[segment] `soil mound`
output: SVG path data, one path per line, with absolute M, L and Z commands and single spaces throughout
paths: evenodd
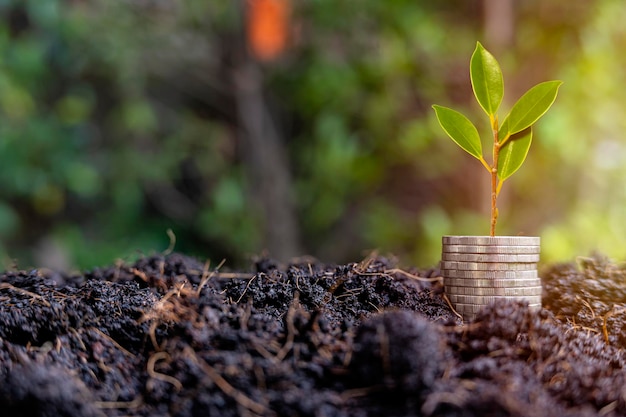
M 22 271 L 5 272 L 0 278 L 0 408 L 5 416 L 483 416 L 626 416 L 625 330 L 626 308 L 626 272 L 602 257 L 581 259 L 578 264 L 553 265 L 543 273 L 543 310 L 534 313 L 520 303 L 496 303 L 484 309 L 473 322 L 464 325 L 442 296 L 443 289 L 438 270 L 401 270 L 386 258 L 374 257 L 349 265 L 326 265 L 304 259 L 285 266 L 262 258 L 250 272 L 227 271 L 179 254 L 146 257 L 131 265 L 118 265 L 73 276 Z

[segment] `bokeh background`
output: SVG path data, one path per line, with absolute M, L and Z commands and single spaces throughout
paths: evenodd
M 506 183 L 500 198 L 499 234 L 541 235 L 543 262 L 568 261 L 595 251 L 623 260 L 626 248 L 626 5 L 620 0 L 356 0 L 0 0 L 0 254 L 5 266 L 45 266 L 58 269 L 89 268 L 146 253 L 165 250 L 169 244 L 168 228 L 176 237 L 176 251 L 238 265 L 263 252 L 282 260 L 309 254 L 327 262 L 359 261 L 369 249 L 398 256 L 403 263 L 426 267 L 438 262 L 442 234 L 489 234 L 488 177 L 481 166 L 442 134 L 430 106 L 435 103 L 460 109 L 470 116 L 483 117 L 472 96 L 467 63 L 478 39 L 500 60 L 505 80 L 505 110 L 534 83 L 555 78 L 565 81 L 554 106 L 536 127 L 534 142 L 525 166 Z

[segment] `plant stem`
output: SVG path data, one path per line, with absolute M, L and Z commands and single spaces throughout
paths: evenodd
M 498 214 L 497 205 L 497 168 L 493 167 L 491 173 L 491 186 L 492 190 L 491 195 L 491 219 L 490 236 L 495 236 L 495 232 L 496 228 Z M 494 160 L 496 160 L 497 150 L 494 153 Z M 494 150 L 496 149 L 494 146 Z
M 491 120 L 492 124 L 493 136 L 494 141 L 493 150 L 493 160 L 491 170 L 491 215 L 490 236 L 495 236 L 496 227 L 498 215 L 497 205 L 498 185 L 497 174 L 499 153 L 500 149 L 500 144 L 498 140 L 498 122 L 497 117 Z

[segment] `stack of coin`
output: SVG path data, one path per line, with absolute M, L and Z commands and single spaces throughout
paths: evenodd
M 540 238 L 520 236 L 444 236 L 442 240 L 442 253 L 441 268 L 444 281 L 445 293 L 456 310 L 466 320 L 471 320 L 483 306 L 500 299 L 526 301 L 532 308 L 541 308 L 541 281 L 537 273 L 537 263 L 540 257 Z

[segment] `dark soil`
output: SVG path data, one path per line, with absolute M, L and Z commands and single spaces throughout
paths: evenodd
M 121 265 L 69 277 L 38 271 L 5 273 L 0 278 L 0 414 L 4 416 L 520 416 L 603 416 L 626 415 L 626 271 L 600 257 L 579 260 L 578 264 L 555 265 L 544 271 L 544 309 L 533 313 L 522 304 L 502 303 L 489 306 L 471 323 L 463 324 L 443 299 L 438 271 L 400 270 L 385 258 L 369 258 L 360 263 L 336 266 L 303 261 L 284 266 L 262 258 L 250 273 L 229 272 L 178 254 L 144 258 L 132 265 Z

